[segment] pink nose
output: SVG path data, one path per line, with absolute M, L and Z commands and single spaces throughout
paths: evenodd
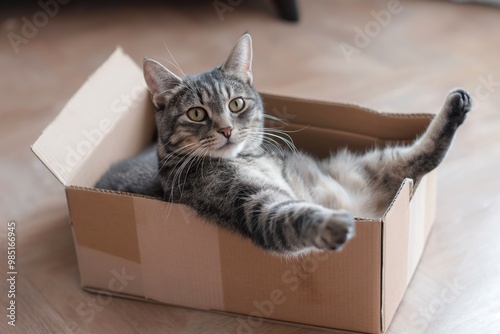
M 222 134 L 224 137 L 229 139 L 231 135 L 232 127 L 225 127 L 227 128 L 222 128 L 217 131 Z

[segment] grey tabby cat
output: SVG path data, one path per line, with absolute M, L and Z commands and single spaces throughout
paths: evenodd
M 97 182 L 96 187 L 102 189 L 106 189 L 124 192 L 128 192 L 145 195 L 158 198 L 163 200 L 164 194 L 159 178 L 158 171 L 158 159 L 156 145 L 151 145 L 138 155 L 132 158 L 124 160 L 112 166 L 101 179 Z
M 261 98 L 252 85 L 251 63 L 252 59 L 251 36 L 245 33 L 240 39 L 223 65 L 207 72 L 192 76 L 178 77 L 156 61 L 144 59 L 144 76 L 155 107 L 158 136 L 158 179 L 164 192 L 165 200 L 185 204 L 196 210 L 199 215 L 220 226 L 250 239 L 257 245 L 269 251 L 284 254 L 294 254 L 306 251 L 331 249 L 338 250 L 356 233 L 354 215 L 365 217 L 380 217 L 389 205 L 405 177 L 411 177 L 417 184 L 423 176 L 438 166 L 449 148 L 457 128 L 461 125 L 471 107 L 470 95 L 460 89 L 452 91 L 447 98 L 444 106 L 423 135 L 411 145 L 375 149 L 359 155 L 343 150 L 324 160 L 317 160 L 304 153 L 295 153 L 278 150 L 268 141 L 263 124 L 264 116 Z M 129 169 L 114 186 L 107 188 L 138 192 L 126 179 L 135 173 Z M 146 173 L 151 179 L 155 178 L 155 167 Z

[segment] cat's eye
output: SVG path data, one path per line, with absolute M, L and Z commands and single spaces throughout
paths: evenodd
M 245 102 L 243 98 L 236 98 L 232 100 L 231 100 L 229 104 L 229 108 L 232 112 L 236 113 L 244 109 L 245 105 Z
M 187 115 L 192 121 L 199 122 L 200 122 L 206 119 L 207 113 L 204 109 L 199 107 L 195 107 L 188 110 Z

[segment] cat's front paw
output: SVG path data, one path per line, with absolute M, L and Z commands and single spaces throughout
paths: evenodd
M 464 121 L 468 112 L 472 109 L 472 101 L 470 96 L 465 90 L 461 89 L 456 89 L 449 93 L 447 100 L 449 121 L 455 123 L 457 126 L 462 124 Z
M 319 224 L 317 230 L 317 234 L 314 239 L 314 243 L 317 248 L 322 249 L 341 250 L 344 245 L 355 235 L 355 220 L 352 214 L 347 211 L 339 210 L 328 217 Z

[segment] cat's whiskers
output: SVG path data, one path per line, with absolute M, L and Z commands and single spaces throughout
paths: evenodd
M 170 173 L 167 175 L 166 179 L 167 181 L 171 179 L 168 183 L 172 184 L 170 195 L 170 201 L 174 202 L 174 189 L 175 181 L 177 174 L 178 171 L 177 166 L 181 165 L 181 169 L 185 161 L 191 157 L 192 152 L 196 152 L 196 151 L 199 147 L 195 148 L 189 147 L 190 152 L 184 152 L 188 154 L 189 155 L 182 156 L 178 156 L 179 159 L 175 165 L 170 169 Z M 183 147 L 184 149 L 188 146 L 191 146 L 197 143 L 192 143 Z M 165 164 L 159 169 L 162 169 L 166 165 L 168 161 L 165 161 Z M 171 178 L 172 174 L 175 172 L 172 179 Z
M 238 134 L 238 138 L 240 142 L 245 143 L 245 148 L 253 147 L 260 150 L 264 153 L 265 151 L 262 146 L 262 138 L 260 137 L 255 136 L 251 136 L 249 127 L 244 127 L 239 130 Z
M 167 50 L 167 51 L 172 59 L 172 61 L 169 60 L 162 57 L 158 57 L 161 59 L 167 62 L 176 68 L 182 75 L 185 79 L 187 78 L 187 76 L 178 63 L 166 44 L 165 40 L 164 43 L 164 45 Z M 184 80 L 183 80 L 182 84 L 189 90 L 194 94 L 196 94 L 195 90 L 190 86 L 187 80 Z
M 159 169 L 155 176 L 155 178 L 166 165 L 171 157 L 175 156 L 178 157 L 182 153 L 187 154 L 191 153 L 189 151 L 195 143 L 190 143 L 179 148 L 168 154 L 160 160 L 159 161 Z M 163 148 L 167 145 L 165 144 L 164 146 L 163 144 Z M 185 151 L 183 152 L 180 151 Z
M 200 140 L 200 142 L 199 142 L 201 146 L 204 146 L 208 147 L 208 145 L 212 145 L 216 140 L 216 138 L 214 136 L 210 136 Z
M 173 200 L 173 195 L 175 191 L 176 183 L 177 183 L 180 194 L 179 197 L 179 201 L 181 197 L 182 199 L 182 187 L 180 182 L 180 178 L 185 167 L 194 157 L 191 154 L 184 159 L 179 162 L 174 168 L 175 173 L 172 179 L 171 184 L 171 196 Z M 180 167 L 178 169 L 177 166 L 178 164 L 181 163 Z
M 173 55 L 167 45 L 165 41 L 163 41 L 166 49 L 172 59 L 173 62 L 170 61 L 163 58 L 162 59 L 168 62 L 172 65 L 180 72 L 181 72 L 184 77 L 184 78 L 188 78 L 187 77 L 185 73 L 179 65 L 177 61 L 175 59 Z
M 180 167 L 177 172 L 175 177 L 174 178 L 173 186 L 175 186 L 175 178 L 177 175 L 177 183 L 180 194 L 180 198 L 182 198 L 183 189 L 185 184 L 186 184 L 188 174 L 191 167 L 194 161 L 198 159 L 200 157 L 196 154 L 203 148 L 199 147 L 198 147 L 193 153 L 184 160 L 184 162 Z M 184 181 L 181 185 L 181 180 L 182 174 L 184 170 L 186 170 L 184 178 Z
M 293 140 L 290 135 L 283 130 L 280 130 L 272 128 L 263 128 L 264 138 L 266 135 L 271 136 L 277 138 L 281 140 L 289 147 L 292 152 L 298 155 L 299 153 L 293 142 Z
M 189 155 L 186 157 L 183 158 L 185 159 L 180 159 L 175 166 L 174 166 L 169 174 L 166 179 L 169 180 L 171 175 L 175 170 L 175 173 L 170 183 L 171 185 L 170 196 L 168 202 L 170 202 L 169 210 L 167 212 L 165 216 L 166 220 L 169 216 L 172 208 L 172 204 L 175 203 L 174 195 L 175 189 L 176 177 L 180 182 L 180 177 L 182 173 L 182 171 L 185 165 L 189 160 L 193 160 L 193 155 Z M 182 199 L 182 191 L 183 187 L 184 186 L 179 183 L 179 190 L 180 192 L 179 201 L 181 197 Z M 184 180 L 184 184 L 185 186 L 187 176 L 187 172 Z M 200 149 L 200 147 L 199 147 L 195 149 L 193 153 Z M 182 164 L 178 170 L 177 167 L 181 162 Z
M 282 154 L 283 154 L 283 150 L 281 146 L 276 144 L 275 142 L 269 141 L 269 139 L 261 137 L 253 136 L 250 133 L 245 140 L 247 143 L 252 144 L 250 145 L 255 144 L 256 148 L 260 150 L 263 153 L 267 153 L 271 156 L 271 153 L 266 145 L 262 145 L 263 142 L 268 143 L 276 148 Z
M 283 147 L 277 142 L 273 139 L 267 138 L 263 138 L 263 142 L 274 147 L 279 153 L 283 158 L 285 156 L 285 152 Z M 265 152 L 271 153 L 271 152 L 267 150 L 267 145 L 263 145 L 264 149 L 268 151 Z
M 188 172 L 194 164 L 198 170 L 200 161 L 204 162 L 205 158 L 211 147 L 207 147 L 207 145 L 215 141 L 215 138 L 206 138 L 199 141 L 200 145 L 195 148 L 190 148 L 189 154 L 179 161 L 177 163 L 172 169 L 168 177 L 169 180 L 174 170 L 175 172 L 170 183 L 172 184 L 171 194 L 171 198 L 173 198 L 173 194 L 177 183 L 181 198 L 184 185 L 186 184 Z M 186 171 L 184 181 L 181 185 L 181 177 L 185 169 Z
M 270 138 L 265 137 L 262 131 L 258 130 L 250 130 L 247 135 L 248 139 L 246 140 L 250 140 L 255 143 L 264 142 L 270 143 L 271 144 L 278 149 L 281 149 L 281 145 L 278 145 L 277 142 Z
M 187 144 L 171 152 L 166 156 L 168 156 L 172 154 L 174 154 L 186 148 L 195 144 L 197 143 L 190 143 L 188 144 Z M 161 149 L 165 149 L 168 144 L 169 143 L 165 143 L 161 145 Z
M 275 116 L 264 113 L 263 112 L 263 117 L 268 119 L 282 123 L 284 127 L 285 126 L 289 124 L 288 123 L 287 121 Z
M 198 158 L 196 162 L 196 174 L 201 176 L 204 181 L 205 179 L 203 171 L 203 168 L 205 160 L 205 156 L 208 151 L 208 148 L 202 148 L 201 154 L 197 156 L 199 157 Z M 201 172 L 198 174 L 198 169 L 201 165 Z M 201 164 L 200 162 L 201 160 Z
M 167 50 L 174 61 L 175 62 L 169 61 L 169 60 L 162 57 L 158 57 L 161 59 L 167 62 L 173 66 L 181 73 L 184 78 L 187 78 L 187 76 L 175 60 L 175 59 L 168 49 L 168 47 L 167 46 Z M 190 86 L 186 80 L 183 80 L 181 85 L 189 90 L 194 94 L 196 94 L 195 93 L 194 89 Z M 171 94 L 170 89 L 168 89 L 163 92 L 160 92 L 161 95 L 168 95 L 170 92 Z
M 274 134 L 270 134 L 265 132 L 261 130 L 254 130 L 253 129 L 252 134 L 257 136 L 261 136 L 262 140 L 266 143 L 270 144 L 276 148 L 281 154 L 284 157 L 284 153 L 282 145 L 281 145 L 273 138 L 277 138 L 283 141 L 290 149 L 294 154 L 298 154 L 298 152 L 293 143 L 287 143 L 287 139 Z

